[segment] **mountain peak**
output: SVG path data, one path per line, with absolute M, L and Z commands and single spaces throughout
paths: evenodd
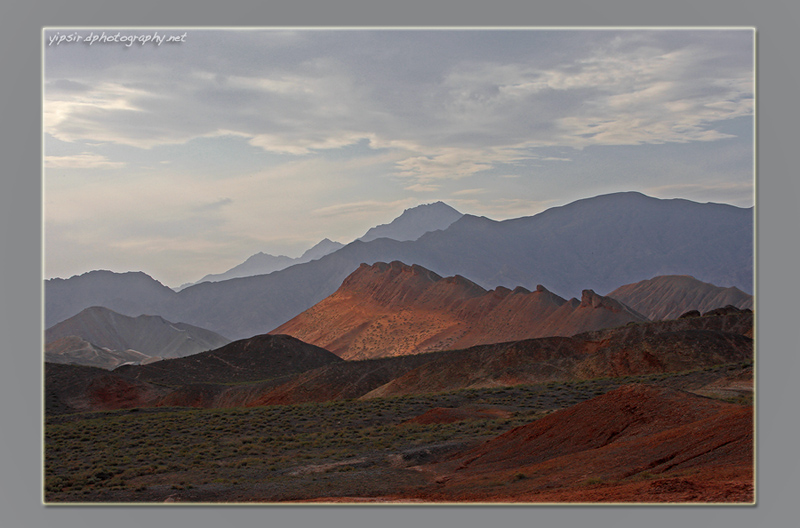
M 304 252 L 302 256 L 298 259 L 298 263 L 306 262 L 318 259 L 326 255 L 334 252 L 344 247 L 344 244 L 333 241 L 327 238 L 325 238 L 309 249 Z
M 390 223 L 379 225 L 370 229 L 359 240 L 366 242 L 380 238 L 389 238 L 400 241 L 407 241 L 416 240 L 428 232 L 445 229 L 464 215 L 443 202 L 439 201 L 429 204 L 424 204 L 407 209 Z

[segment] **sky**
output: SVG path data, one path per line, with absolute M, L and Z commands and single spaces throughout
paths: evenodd
M 754 206 L 754 164 L 755 54 L 753 29 L 368 29 L 54 28 L 43 31 L 43 187 L 45 278 L 68 277 L 92 270 L 142 271 L 171 287 L 226 271 L 257 252 L 296 257 L 324 238 L 348 244 L 376 225 L 387 223 L 411 207 L 440 200 L 463 212 L 499 220 L 527 216 L 583 198 L 615 192 L 638 191 L 654 197 Z

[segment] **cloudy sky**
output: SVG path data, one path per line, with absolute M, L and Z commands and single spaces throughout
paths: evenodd
M 582 198 L 632 189 L 659 198 L 680 198 L 748 207 L 754 204 L 754 33 L 750 30 L 342 30 L 70 29 L 44 31 L 44 196 L 46 277 L 68 277 L 91 270 L 143 271 L 171 287 L 227 270 L 257 252 L 297 256 L 324 237 L 347 243 L 414 206 L 441 200 L 463 212 L 500 220 L 529 215 Z M 131 40 L 152 36 L 175 37 L 176 42 Z M 103 33 L 117 41 L 92 40 Z

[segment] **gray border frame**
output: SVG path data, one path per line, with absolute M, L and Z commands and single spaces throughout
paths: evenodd
M 496 0 L 489 2 L 446 0 L 409 0 L 382 5 L 364 0 L 296 0 L 290 5 L 265 5 L 255 0 L 209 2 L 141 0 L 113 6 L 97 0 L 78 0 L 68 4 L 49 0 L 35 4 L 0 6 L 0 53 L 4 72 L 0 102 L 0 157 L 3 161 L 0 183 L 0 328 L 4 358 L 0 379 L 0 523 L 6 526 L 35 527 L 57 523 L 60 527 L 115 525 L 123 528 L 146 524 L 200 527 L 249 523 L 308 526 L 406 526 L 420 523 L 450 526 L 492 526 L 500 522 L 560 526 L 672 526 L 680 524 L 728 527 L 789 524 L 797 498 L 800 460 L 796 453 L 798 345 L 793 306 L 799 287 L 796 279 L 798 208 L 800 201 L 794 156 L 799 107 L 792 97 L 800 91 L 796 56 L 800 7 L 785 0 L 738 1 L 712 0 L 675 0 L 645 6 L 634 0 L 569 0 L 541 5 L 515 0 Z M 165 507 L 45 507 L 41 505 L 41 406 L 40 379 L 42 291 L 41 254 L 40 40 L 42 26 L 90 26 L 432 26 L 740 26 L 757 28 L 758 76 L 757 284 L 758 402 L 758 505 L 754 507 L 506 506 L 407 506 Z

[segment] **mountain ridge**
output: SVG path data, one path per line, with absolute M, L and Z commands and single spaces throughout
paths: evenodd
M 665 275 L 618 287 L 606 295 L 621 301 L 647 316 L 651 320 L 673 319 L 691 310 L 696 310 L 703 313 L 713 309 L 730 305 L 740 309 L 751 309 L 755 306 L 753 296 L 747 294 L 735 287 L 724 288 L 700 281 L 688 275 Z
M 458 275 L 444 278 L 421 266 L 394 261 L 390 263 L 363 264 L 343 281 L 342 285 L 335 293 L 271 332 L 275 334 L 287 334 L 327 349 L 345 359 L 363 359 L 387 356 L 415 354 L 453 348 L 464 348 L 476 345 L 558 335 L 566 336 L 580 332 L 646 321 L 645 317 L 616 300 L 601 296 L 590 290 L 583 290 L 581 298 L 568 301 L 559 297 L 540 285 L 532 292 L 519 287 L 512 290 L 502 287 L 488 291 L 468 279 Z

